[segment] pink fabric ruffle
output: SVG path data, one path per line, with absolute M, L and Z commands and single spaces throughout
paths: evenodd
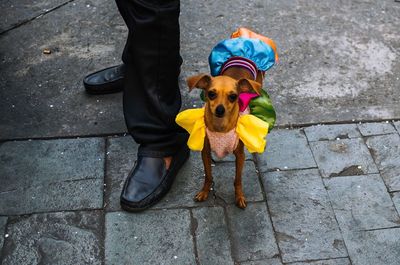
M 239 108 L 240 112 L 243 112 L 247 107 L 250 101 L 254 98 L 259 96 L 259 95 L 255 93 L 244 92 L 239 94 Z

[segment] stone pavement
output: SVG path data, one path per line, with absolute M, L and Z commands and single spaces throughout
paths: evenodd
M 215 190 L 206 203 L 193 202 L 193 196 L 201 187 L 203 180 L 203 170 L 199 152 L 192 153 L 167 196 L 159 203 L 143 213 L 133 214 L 122 211 L 119 205 L 119 195 L 125 178 L 135 159 L 136 146 L 130 136 L 119 136 L 19 141 L 10 141 L 0 144 L 0 175 L 2 179 L 0 190 L 0 228 L 1 264 L 226 264 L 313 264 L 394 265 L 400 263 L 400 122 L 324 125 L 293 129 L 275 129 L 268 137 L 268 148 L 264 154 L 255 156 L 247 155 L 243 179 L 244 189 L 249 205 L 244 211 L 234 205 L 233 179 L 234 173 L 233 156 L 214 163 L 213 170 Z
M 248 203 L 246 211 L 234 207 L 233 179 L 234 167 L 232 156 L 214 165 L 215 190 L 207 202 L 195 203 L 192 196 L 201 188 L 203 171 L 199 154 L 193 153 L 176 180 L 172 189 L 162 201 L 146 212 L 135 214 L 123 212 L 119 205 L 119 195 L 124 180 L 134 162 L 137 147 L 126 133 L 121 103 L 121 93 L 104 96 L 87 96 L 82 86 L 82 78 L 86 73 L 119 63 L 127 31 L 114 2 L 105 0 L 1 0 L 0 6 L 0 173 L 0 264 L 22 265 L 41 264 L 61 265 L 76 264 L 163 264 L 324 265 L 375 265 L 400 264 L 400 69 L 400 3 L 394 0 L 322 1 L 315 0 L 181 1 L 181 48 L 184 61 L 180 83 L 183 99 L 183 108 L 199 107 L 201 103 L 197 92 L 188 93 L 185 84 L 186 76 L 208 71 L 207 56 L 213 46 L 240 26 L 245 26 L 276 40 L 281 62 L 268 72 L 265 84 L 277 109 L 279 127 L 269 135 L 267 152 L 257 156 L 247 155 L 243 180 Z M 44 54 L 43 49 L 49 49 L 52 53 Z

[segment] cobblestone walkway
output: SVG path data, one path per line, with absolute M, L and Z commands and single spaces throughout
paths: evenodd
M 5 265 L 38 264 L 141 264 L 233 264 L 254 265 L 259 264 L 396 265 L 400 264 L 400 122 L 325 125 L 296 129 L 276 129 L 269 135 L 267 152 L 256 157 L 247 155 L 243 178 L 244 190 L 249 204 L 245 211 L 234 207 L 233 186 L 234 165 L 232 157 L 215 163 L 213 169 L 215 188 L 213 194 L 206 203 L 195 203 L 192 198 L 201 187 L 203 171 L 200 155 L 194 152 L 178 176 L 171 191 L 162 201 L 151 209 L 139 214 L 132 214 L 121 211 L 118 200 L 124 179 L 134 162 L 136 146 L 130 137 L 110 137 L 2 142 L 0 146 L 0 242 L 1 252 L 0 263 Z

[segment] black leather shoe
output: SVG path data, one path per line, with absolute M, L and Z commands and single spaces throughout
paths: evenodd
M 92 73 L 86 76 L 83 80 L 84 86 L 87 92 L 91 94 L 104 94 L 113 93 L 117 92 L 122 91 L 125 72 L 125 68 L 124 64 L 111 67 Z
M 185 143 L 183 148 L 173 156 L 171 163 L 170 168 L 166 171 L 165 163 L 163 158 L 139 157 L 134 167 L 129 174 L 126 180 L 121 194 L 120 201 L 122 209 L 132 212 L 136 212 L 141 211 L 151 206 L 160 200 L 169 190 L 179 170 L 187 159 L 188 159 L 190 152 Z

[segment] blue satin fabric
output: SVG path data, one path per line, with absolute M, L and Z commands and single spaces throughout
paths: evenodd
M 209 61 L 210 71 L 212 76 L 216 76 L 220 74 L 221 68 L 226 61 L 233 56 L 237 56 L 244 57 L 253 61 L 257 65 L 258 70 L 265 71 L 272 67 L 275 63 L 275 54 L 272 48 L 264 42 L 258 39 L 240 37 L 238 38 L 226 39 L 217 44 L 212 50 L 209 56 Z

